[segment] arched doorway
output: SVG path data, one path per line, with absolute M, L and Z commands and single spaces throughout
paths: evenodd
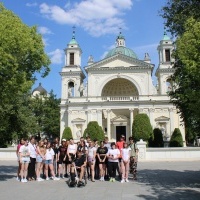
M 138 91 L 135 85 L 130 81 L 126 79 L 122 78 L 117 78 L 108 82 L 104 87 L 102 91 L 101 97 L 102 96 L 134 96 L 138 96 Z

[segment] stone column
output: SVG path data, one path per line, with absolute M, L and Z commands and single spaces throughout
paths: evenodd
M 170 138 L 174 130 L 174 117 L 173 108 L 169 108 L 170 124 Z
M 69 127 L 71 127 L 71 118 L 72 112 L 73 111 L 69 110 L 65 113 L 68 115 L 67 120 L 66 126 L 67 125 Z
M 60 140 L 61 140 L 63 132 L 65 127 L 65 122 L 66 124 L 65 119 L 65 117 L 66 111 L 62 110 L 61 112 L 60 110 Z
M 133 135 L 132 134 L 132 130 L 133 118 L 133 113 L 134 109 L 129 109 L 130 113 L 130 131 L 129 136 Z M 127 138 L 129 137 L 127 136 L 126 136 Z
M 107 110 L 107 134 L 109 141 L 111 140 L 111 136 L 110 127 L 110 116 L 111 110 Z
M 151 125 L 154 129 L 154 113 L 155 109 L 151 108 L 149 110 L 149 116 Z
M 97 120 L 99 124 L 99 126 L 103 127 L 102 126 L 102 110 L 97 110 Z

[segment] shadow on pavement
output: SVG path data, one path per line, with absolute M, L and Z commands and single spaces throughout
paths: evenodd
M 161 170 L 150 170 L 146 169 L 138 172 L 138 178 L 137 183 L 143 185 L 148 188 L 152 195 L 140 195 L 137 196 L 143 199 L 153 200 L 156 199 L 170 200 L 177 199 L 175 200 L 182 199 L 191 199 L 193 200 L 200 199 L 200 172 L 198 171 L 191 171 L 187 170 L 183 171 Z
M 18 167 L 16 166 L 7 166 L 3 165 L 1 166 L 0 167 L 0 181 L 7 181 L 9 179 L 14 179 L 12 178 L 16 177 Z

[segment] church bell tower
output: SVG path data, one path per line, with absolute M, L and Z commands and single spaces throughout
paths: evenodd
M 83 84 L 83 80 L 85 77 L 85 76 L 81 68 L 81 57 L 82 51 L 78 43 L 75 38 L 75 30 L 73 30 L 72 38 L 68 44 L 67 43 L 67 48 L 63 51 L 65 51 L 65 65 L 62 69 L 62 72 L 60 73 L 62 77 L 62 91 L 61 98 L 66 100 L 66 99 L 74 97 L 79 97 L 83 94 L 82 93 L 81 89 Z
M 172 91 L 172 86 L 171 75 L 173 75 L 174 71 L 174 69 L 172 68 L 174 61 L 174 57 L 173 59 L 172 54 L 174 47 L 173 41 L 169 38 L 165 32 L 163 38 L 160 42 L 157 49 L 159 54 L 159 64 L 158 68 L 156 72 L 156 75 L 158 79 L 158 93 L 161 95 L 166 95 L 171 89 Z

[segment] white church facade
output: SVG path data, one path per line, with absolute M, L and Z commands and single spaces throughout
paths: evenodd
M 158 86 L 155 87 L 152 82 L 152 75 L 154 66 L 146 52 L 144 60 L 140 60 L 132 50 L 126 47 L 124 36 L 120 32 L 117 37 L 116 42 L 116 47 L 108 52 L 104 59 L 94 63 L 91 55 L 88 60 L 88 65 L 84 68 L 87 75 L 87 81 L 84 85 L 84 80 L 86 76 L 81 66 L 81 56 L 82 52 L 73 32 L 73 36 L 65 51 L 65 65 L 60 73 L 62 80 L 62 86 L 60 110 L 60 137 L 65 127 L 70 127 L 73 133 L 73 138 L 78 139 L 82 136 L 85 129 L 90 121 L 97 121 L 104 131 L 106 136 L 112 141 L 117 141 L 122 133 L 128 138 L 131 135 L 134 118 L 138 113 L 146 113 L 149 117 L 152 127 L 161 129 L 165 140 L 169 140 L 175 128 L 180 128 L 184 140 L 185 138 L 185 130 L 175 106 L 170 103 L 170 99 L 167 92 L 171 90 L 170 77 L 175 71 L 172 67 L 173 59 L 171 55 L 173 48 L 173 41 L 165 34 L 158 46 L 159 60 L 159 65 L 157 69 L 156 74 L 158 81 Z

